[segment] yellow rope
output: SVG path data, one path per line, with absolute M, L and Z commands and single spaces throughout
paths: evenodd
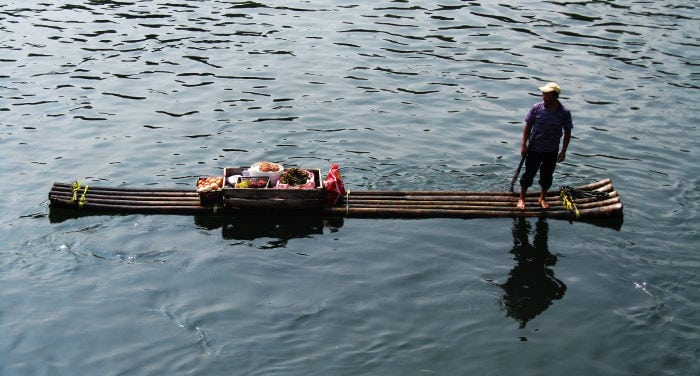
M 560 190 L 560 198 L 561 196 L 563 206 L 570 212 L 574 212 L 576 218 L 580 218 L 580 213 L 575 203 L 564 187 L 563 186 Z
M 72 186 L 72 194 L 71 203 L 75 202 L 77 199 L 77 193 L 78 191 L 81 187 L 81 182 L 79 181 L 73 181 Z
M 80 181 L 74 181 L 72 184 L 72 194 L 71 203 L 75 203 L 77 200 L 79 208 L 82 208 L 86 201 L 86 195 L 89 187 L 88 185 L 82 186 Z M 78 193 L 81 189 L 83 187 L 83 191 L 79 199 L 78 198 Z
M 84 190 L 81 196 L 79 203 L 79 207 L 82 208 L 86 201 L 86 196 L 88 189 L 89 186 L 87 185 L 85 185 Z

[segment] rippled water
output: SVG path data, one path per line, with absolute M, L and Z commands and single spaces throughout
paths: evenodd
M 519 374 L 690 375 L 700 373 L 700 293 L 697 221 L 699 172 L 697 164 L 700 45 L 697 3 L 676 1 L 486 2 L 357 1 L 348 3 L 296 1 L 97 1 L 3 2 L 0 7 L 0 138 L 3 182 L 0 259 L 0 375 L 63 374 L 335 374 Z M 538 98 L 537 87 L 552 79 L 563 87 L 562 101 L 572 110 L 575 129 L 567 160 L 558 167 L 555 184 L 574 185 L 611 177 L 625 204 L 624 224 L 506 219 L 368 220 L 364 219 L 154 216 L 82 216 L 47 208 L 47 195 L 53 181 L 83 180 L 92 185 L 191 187 L 196 176 L 218 174 L 221 168 L 268 160 L 326 169 L 331 162 L 339 163 L 349 189 L 505 190 L 519 160 L 519 142 L 524 114 Z

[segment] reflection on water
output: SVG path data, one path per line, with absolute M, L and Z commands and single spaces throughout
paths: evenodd
M 222 239 L 245 240 L 254 240 L 268 237 L 267 249 L 285 248 L 289 240 L 323 234 L 325 229 L 331 233 L 337 232 L 344 224 L 344 217 L 331 217 L 299 215 L 292 214 L 275 216 L 249 214 L 237 216 L 203 215 L 194 215 L 194 225 L 207 230 L 221 229 Z M 59 223 L 69 220 L 92 216 L 105 216 L 104 212 L 94 212 L 61 208 L 51 208 L 47 216 L 51 223 Z
M 344 225 L 344 219 L 336 217 L 306 216 L 299 216 L 295 215 L 283 216 L 246 215 L 233 217 L 209 216 L 195 216 L 195 225 L 210 230 L 221 228 L 223 239 L 252 240 L 263 238 L 271 238 L 268 248 L 284 248 L 289 240 L 323 234 L 323 229 L 327 228 L 330 232 L 336 232 Z
M 554 299 L 561 299 L 565 294 L 566 286 L 563 282 L 555 277 L 552 267 L 556 264 L 557 257 L 549 252 L 548 245 L 548 225 L 545 218 L 541 218 L 536 222 L 533 242 L 528 241 L 531 230 L 531 225 L 526 219 L 521 217 L 513 220 L 512 232 L 514 244 L 511 251 L 517 263 L 513 268 L 507 281 L 501 286 L 505 291 L 502 301 L 508 316 L 513 318 L 520 323 L 520 328 L 524 328 L 528 322 L 547 309 Z

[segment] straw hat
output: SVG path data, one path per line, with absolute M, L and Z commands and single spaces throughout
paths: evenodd
M 556 83 L 552 82 L 551 82 L 542 87 L 538 87 L 540 88 L 538 89 L 544 93 L 555 92 L 559 94 L 561 92 L 561 88 Z

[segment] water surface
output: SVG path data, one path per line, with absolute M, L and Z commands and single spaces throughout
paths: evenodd
M 700 318 L 697 244 L 698 152 L 699 24 L 696 3 L 672 1 L 574 2 L 361 1 L 347 2 L 264 1 L 175 1 L 4 2 L 0 7 L 0 142 L 3 154 L 2 241 L 0 245 L 0 371 L 3 375 L 62 374 L 282 374 L 449 374 L 689 375 L 700 372 Z M 539 100 L 537 87 L 554 80 L 563 87 L 562 102 L 572 110 L 575 129 L 567 160 L 556 169 L 555 185 L 576 185 L 611 177 L 625 205 L 623 224 L 511 219 L 370 220 L 366 219 L 156 216 L 140 215 L 82 215 L 48 208 L 47 195 L 53 181 L 115 186 L 192 187 L 197 176 L 219 174 L 222 168 L 267 160 L 328 170 L 329 163 L 339 163 L 349 189 L 506 190 L 518 162 L 522 121 L 530 105 Z

